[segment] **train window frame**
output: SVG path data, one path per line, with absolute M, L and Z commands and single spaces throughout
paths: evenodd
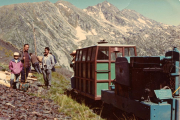
M 136 56 L 135 49 L 135 47 L 124 47 L 124 56 L 126 57 L 131 56 Z M 133 53 L 132 51 L 133 55 L 132 55 L 130 49 L 133 49 Z M 128 54 L 127 56 L 126 51 L 127 49 Z
M 80 50 L 79 51 L 78 61 L 81 61 L 82 59 L 82 49 Z
M 117 52 L 116 55 L 118 57 L 123 57 L 123 53 L 121 52 Z M 118 56 L 118 53 L 121 53 L 121 56 Z
M 92 48 L 91 46 L 89 49 L 88 47 L 87 54 L 87 61 L 91 61 Z M 90 50 L 90 51 L 89 52 L 89 50 Z
M 91 61 L 94 61 L 96 57 L 96 53 L 97 47 L 92 47 L 91 56 Z
M 87 53 L 87 49 L 83 49 L 82 52 L 82 61 L 86 61 Z
M 116 52 L 111 52 L 111 61 L 115 61 L 116 59 Z M 113 56 L 113 54 L 114 54 L 114 55 Z
M 110 51 L 109 51 L 109 47 L 104 47 L 104 46 L 101 46 L 98 48 L 97 59 L 98 61 L 109 61 L 110 56 L 109 56 L 109 53 Z M 103 50 L 104 49 L 107 53 L 102 52 Z M 101 53 L 101 57 L 99 57 L 100 55 L 99 54 Z M 107 58 L 104 58 L 104 57 L 107 57 Z M 102 51 L 99 50 L 102 50 Z M 106 49 L 106 50 L 105 49 Z M 106 55 L 106 56 L 105 55 Z M 102 57 L 102 58 L 101 58 Z
M 76 53 L 76 61 L 78 61 L 79 57 L 79 50 L 77 50 Z
M 113 46 L 114 47 L 110 47 L 111 54 L 110 52 L 111 58 L 110 59 L 111 61 L 115 61 L 117 57 L 122 57 L 123 55 L 123 47 Z M 119 55 L 119 53 L 120 53 L 120 54 Z

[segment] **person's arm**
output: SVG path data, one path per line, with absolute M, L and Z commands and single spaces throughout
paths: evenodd
M 22 71 L 23 67 L 23 63 L 21 61 L 20 67 L 20 71 Z
M 44 57 L 43 55 L 42 62 L 42 68 L 44 68 Z
M 24 59 L 23 51 L 20 51 L 20 55 L 19 58 L 22 62 Z
M 12 62 L 10 61 L 9 66 L 9 68 L 12 72 L 13 69 Z

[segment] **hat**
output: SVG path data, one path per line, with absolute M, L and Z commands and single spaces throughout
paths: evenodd
M 69 55 L 74 56 L 76 55 L 76 51 L 75 50 Z
M 19 53 L 18 52 L 14 52 L 14 56 L 19 56 Z

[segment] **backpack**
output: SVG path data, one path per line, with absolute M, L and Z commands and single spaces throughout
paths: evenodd
M 30 89 L 30 84 L 28 82 L 22 83 L 24 82 L 20 82 L 19 86 L 19 90 L 22 91 L 26 92 L 28 89 L 29 87 Z

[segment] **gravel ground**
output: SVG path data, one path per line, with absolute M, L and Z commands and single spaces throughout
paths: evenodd
M 11 89 L 2 85 L 0 85 L 0 120 L 64 120 L 64 119 L 68 120 L 72 118 L 67 116 L 63 113 L 58 111 L 59 106 L 49 99 L 44 99 L 34 96 L 29 95 L 29 93 L 36 93 L 43 90 L 45 94 L 46 90 L 41 87 L 37 87 L 36 82 L 32 82 L 31 80 L 31 87 L 28 92 L 25 92 L 19 91 L 15 89 Z

